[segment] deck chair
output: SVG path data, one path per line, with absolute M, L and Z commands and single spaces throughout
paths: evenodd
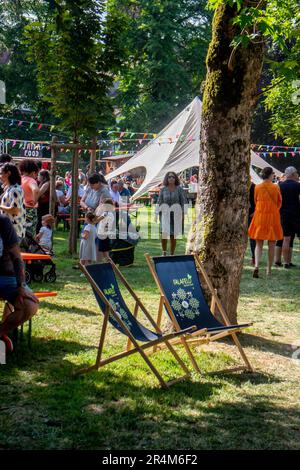
M 88 265 L 86 266 L 80 265 L 80 268 L 87 278 L 91 285 L 100 309 L 104 315 L 104 319 L 98 348 L 98 352 L 95 364 L 90 367 L 79 370 L 77 374 L 84 373 L 94 369 L 98 370 L 101 367 L 112 362 L 137 352 L 141 355 L 164 389 L 175 383 L 186 379 L 190 374 L 189 370 L 172 346 L 168 341 L 182 335 L 186 335 L 195 330 L 194 325 L 182 331 L 178 331 L 171 334 L 163 335 L 155 322 L 117 267 L 111 261 L 107 263 Z M 163 378 L 144 351 L 162 342 L 164 343 L 184 372 L 183 376 L 167 382 Z M 104 346 L 108 323 L 109 323 L 121 333 L 128 337 L 127 347 L 126 350 L 106 359 L 102 359 L 103 348 Z M 132 314 L 125 302 L 119 288 L 117 276 L 135 301 L 134 313 Z M 138 309 L 140 308 L 153 327 L 155 331 L 150 330 L 144 326 L 137 320 Z M 145 343 L 141 345 L 138 343 Z
M 253 369 L 237 337 L 236 333 L 252 325 L 252 323 L 246 323 L 238 325 L 231 325 L 220 300 L 198 256 L 196 255 L 190 255 L 155 257 L 151 258 L 149 254 L 145 254 L 147 262 L 161 295 L 157 319 L 157 323 L 160 329 L 163 310 L 164 306 L 167 313 L 172 321 L 176 331 L 186 328 L 192 325 L 196 325 L 197 329 L 187 341 L 184 337 L 181 341 L 185 347 L 189 355 L 195 370 L 199 372 L 199 368 L 195 359 L 189 347 L 190 342 L 207 343 L 218 340 L 227 336 L 232 338 L 240 353 L 246 366 L 232 368 L 226 371 L 247 370 L 253 372 Z M 199 275 L 200 271 L 207 285 L 212 296 L 211 309 L 207 304 L 203 292 Z M 216 306 L 217 306 L 224 323 L 222 323 L 214 316 Z

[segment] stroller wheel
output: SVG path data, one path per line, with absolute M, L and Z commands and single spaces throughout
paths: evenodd
M 34 273 L 32 276 L 33 280 L 37 282 L 42 282 L 43 280 L 43 274 L 41 273 Z
M 31 281 L 31 275 L 29 271 L 25 270 L 25 280 L 26 284 L 29 284 Z
M 47 282 L 55 282 L 57 277 L 55 271 L 51 271 L 51 269 L 49 272 L 44 275 L 44 281 Z

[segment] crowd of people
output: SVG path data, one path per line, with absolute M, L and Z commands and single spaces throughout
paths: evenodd
M 50 173 L 34 161 L 25 158 L 18 165 L 14 164 L 10 155 L 2 153 L 0 160 L 0 296 L 14 306 L 21 295 L 33 302 L 25 282 L 24 271 L 20 249 L 27 236 L 34 237 L 44 250 L 50 252 L 52 248 L 52 231 L 56 218 L 49 214 L 50 194 Z M 274 182 L 274 173 L 272 167 L 265 167 L 261 174 L 263 182 L 255 186 L 252 182 L 250 190 L 249 233 L 254 268 L 253 277 L 258 279 L 264 240 L 268 241 L 268 259 L 267 274 L 270 275 L 275 256 L 275 265 L 288 269 L 293 267 L 292 258 L 293 239 L 300 236 L 300 185 L 298 171 L 293 167 L 287 167 L 280 182 Z M 130 199 L 142 182 L 137 178 L 133 178 L 130 174 L 107 182 L 105 176 L 99 172 L 91 173 L 78 170 L 78 205 L 84 219 L 84 224 L 80 240 L 80 260 L 82 264 L 88 264 L 96 261 L 105 262 L 109 257 L 112 235 L 118 231 L 122 222 L 127 230 L 131 222 L 129 213 Z M 198 184 L 198 178 L 195 173 L 187 180 L 180 180 L 177 174 L 171 171 L 167 173 L 156 195 L 155 223 L 159 219 L 162 253 L 164 257 L 167 253 L 169 239 L 171 256 L 175 253 L 177 238 L 183 234 L 184 220 L 188 205 L 184 186 Z M 71 172 L 66 172 L 65 176 L 56 176 L 56 216 L 65 216 L 71 213 L 72 177 Z M 0 325 L 0 337 L 9 344 L 9 340 L 6 336 L 8 325 L 3 319 Z
M 268 256 L 267 275 L 270 275 L 275 258 L 275 266 L 289 269 L 295 266 L 292 262 L 292 255 L 293 241 L 295 236 L 300 237 L 300 186 L 298 170 L 295 167 L 291 166 L 286 168 L 284 174 L 278 182 L 274 182 L 275 176 L 273 169 L 269 167 L 264 168 L 261 174 L 263 182 L 257 185 L 252 184 L 250 191 L 249 234 L 252 253 L 252 260 L 254 265 L 253 278 L 259 278 L 259 267 L 261 260 L 264 240 L 268 242 Z

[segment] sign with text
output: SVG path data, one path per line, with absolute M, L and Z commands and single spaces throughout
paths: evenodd
M 29 143 L 25 143 L 27 144 L 24 144 L 20 151 L 20 155 L 21 157 L 30 158 L 42 158 L 43 156 L 43 149 L 41 144 Z

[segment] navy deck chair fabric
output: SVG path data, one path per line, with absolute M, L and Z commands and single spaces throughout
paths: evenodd
M 166 297 L 170 304 L 174 315 L 181 329 L 194 325 L 199 329 L 207 328 L 208 332 L 218 332 L 246 326 L 249 324 L 225 326 L 214 317 L 205 299 L 196 267 L 193 255 L 183 255 L 185 256 L 153 257 L 153 260 L 156 272 Z
M 121 318 L 137 341 L 146 342 L 158 339 L 163 336 L 146 328 L 132 315 L 123 298 L 118 285 L 116 277 L 111 264 L 109 263 L 105 263 L 101 264 L 97 264 L 85 266 L 88 272 L 113 308 Z M 118 322 L 110 314 L 109 321 L 119 332 L 127 335 Z M 105 313 L 105 304 L 96 291 L 93 289 L 96 298 L 99 306 L 103 314 Z

